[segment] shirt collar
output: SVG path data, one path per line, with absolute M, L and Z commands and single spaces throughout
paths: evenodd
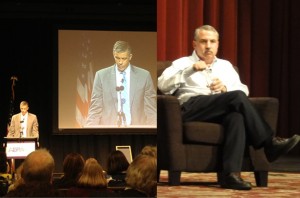
M 21 119 L 24 118 L 25 120 L 28 116 L 28 111 L 24 116 L 21 112 Z
M 128 66 L 124 71 L 126 74 L 127 75 L 130 71 L 131 69 L 131 65 L 130 62 Z M 117 66 L 115 63 L 115 71 L 118 73 L 123 73 L 119 71 Z

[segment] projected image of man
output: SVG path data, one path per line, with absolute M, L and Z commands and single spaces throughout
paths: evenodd
M 117 41 L 113 47 L 113 56 L 116 64 L 100 70 L 96 72 L 93 87 L 91 98 L 91 104 L 89 108 L 87 120 L 85 126 L 111 125 L 115 125 L 119 127 L 123 126 L 125 127 L 131 125 L 148 125 L 156 126 L 156 92 L 149 71 L 133 65 L 130 62 L 133 56 L 131 48 L 128 42 L 124 41 Z

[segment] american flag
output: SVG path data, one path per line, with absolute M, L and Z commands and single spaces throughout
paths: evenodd
M 77 77 L 77 83 L 76 116 L 76 127 L 83 127 L 87 118 L 88 112 L 88 110 L 90 103 L 92 89 L 94 76 L 93 71 L 93 53 L 91 49 L 91 40 L 83 34 L 82 39 L 80 45 L 79 61 Z

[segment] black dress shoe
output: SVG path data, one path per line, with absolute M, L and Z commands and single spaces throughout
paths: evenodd
M 267 158 L 269 162 L 272 162 L 276 160 L 282 155 L 287 154 L 290 150 L 296 146 L 300 139 L 300 136 L 296 135 L 293 136 L 293 137 L 285 139 L 286 138 L 281 138 L 275 137 L 273 138 L 271 143 L 267 144 L 264 149 L 265 149 L 265 153 Z
M 242 179 L 241 178 L 238 174 L 234 173 L 230 173 L 230 174 L 224 176 L 221 181 L 221 188 L 231 189 L 238 190 L 251 190 L 252 188 L 252 186 L 250 182 L 247 182 Z

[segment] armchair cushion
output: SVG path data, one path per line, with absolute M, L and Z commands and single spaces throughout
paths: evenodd
M 217 145 L 222 144 L 224 137 L 223 128 L 221 125 L 213 123 L 205 122 L 187 122 L 183 123 L 183 138 L 184 142 L 189 143 L 195 143 L 212 144 Z
M 250 97 L 249 99 L 259 113 L 269 125 L 272 129 L 276 133 L 278 115 L 279 107 L 279 102 L 277 98 L 271 97 Z

